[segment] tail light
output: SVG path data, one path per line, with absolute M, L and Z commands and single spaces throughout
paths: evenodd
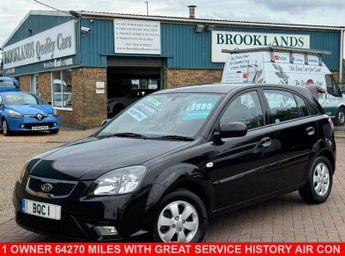
M 334 128 L 334 124 L 331 118 L 332 117 L 328 117 L 328 121 L 332 128 L 333 130 Z

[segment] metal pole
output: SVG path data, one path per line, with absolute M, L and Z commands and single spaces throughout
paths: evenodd
M 149 14 L 149 4 L 148 0 L 147 0 L 143 3 L 146 3 L 146 5 L 147 17 Z

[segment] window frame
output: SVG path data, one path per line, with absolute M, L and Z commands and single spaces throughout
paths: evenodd
M 59 72 L 60 76 L 60 80 L 63 81 L 63 75 L 62 75 L 64 71 L 71 72 L 69 69 L 64 69 L 62 70 L 52 71 L 51 74 L 51 104 L 53 108 L 57 110 L 68 111 L 73 111 L 73 83 L 72 86 L 72 107 L 58 107 L 54 106 L 54 85 L 53 81 L 54 81 L 53 73 L 55 72 Z M 60 84 L 61 88 L 62 98 L 64 93 L 63 91 L 62 84 Z
M 260 92 L 258 88 L 252 88 L 252 89 L 241 91 L 232 96 L 231 97 L 227 102 L 225 106 L 224 106 L 222 110 L 219 114 L 217 118 L 216 126 L 219 131 L 220 127 L 220 121 L 224 114 L 228 108 L 236 98 L 241 96 L 242 95 L 247 93 L 254 92 L 257 94 L 260 106 L 262 111 L 263 121 L 263 125 L 261 126 L 249 129 L 248 128 L 248 132 L 251 131 L 261 129 L 267 127 L 267 125 L 269 125 L 267 121 L 267 111 L 266 107 L 263 102 L 262 99 Z
M 320 114 L 318 110 L 314 108 L 306 98 L 302 95 L 294 91 L 283 88 L 278 88 L 266 87 L 261 89 L 261 91 L 267 112 L 269 125 L 271 126 L 293 122 L 304 119 L 308 118 L 313 117 Z M 287 92 L 292 94 L 296 103 L 296 106 L 299 108 L 295 95 L 303 99 L 308 109 L 309 116 L 300 116 L 297 118 L 287 120 L 276 123 L 273 120 L 271 111 L 267 100 L 264 94 L 265 89 L 266 90 L 270 90 L 281 91 Z M 312 114 L 309 108 L 313 108 L 317 113 L 316 114 Z

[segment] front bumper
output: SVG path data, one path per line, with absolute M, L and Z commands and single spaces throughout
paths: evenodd
M 16 182 L 13 199 L 17 224 L 28 230 L 38 233 L 66 238 L 70 239 L 85 240 L 111 241 L 127 239 L 135 235 L 148 232 L 152 226 L 152 220 L 145 208 L 149 191 L 144 188 L 134 194 L 130 194 L 115 196 L 89 197 L 81 197 L 79 196 L 85 194 L 92 181 L 79 181 L 69 196 L 65 198 L 46 198 L 35 195 L 27 191 L 26 187 L 27 177 L 22 183 Z M 58 205 L 62 206 L 61 215 L 61 220 L 52 220 L 27 214 L 22 212 L 22 199 L 26 199 Z M 114 226 L 119 234 L 110 236 L 102 236 L 94 229 L 98 226 Z
M 49 116 L 40 121 L 33 117 L 28 116 L 24 116 L 24 117 L 19 119 L 8 117 L 7 116 L 7 121 L 9 129 L 12 131 L 33 131 L 32 127 L 37 126 L 48 126 L 48 130 L 54 130 L 59 129 L 61 124 L 60 119 L 59 117 L 55 116 Z

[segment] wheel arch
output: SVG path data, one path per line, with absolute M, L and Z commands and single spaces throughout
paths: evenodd
M 174 191 L 180 189 L 184 189 L 189 191 L 197 195 L 203 202 L 208 212 L 212 211 L 214 204 L 214 192 L 212 182 L 209 177 L 195 166 L 191 164 L 178 164 L 180 165 L 170 167 L 160 174 L 155 181 L 154 190 L 150 192 L 150 193 L 146 208 L 148 210 L 152 208 L 152 206 L 162 201 L 165 196 Z
M 332 167 L 332 174 L 334 174 L 336 166 L 335 159 L 334 155 L 328 150 L 324 149 L 326 150 L 322 150 L 317 156 L 322 156 L 326 158 L 327 158 L 330 163 Z

